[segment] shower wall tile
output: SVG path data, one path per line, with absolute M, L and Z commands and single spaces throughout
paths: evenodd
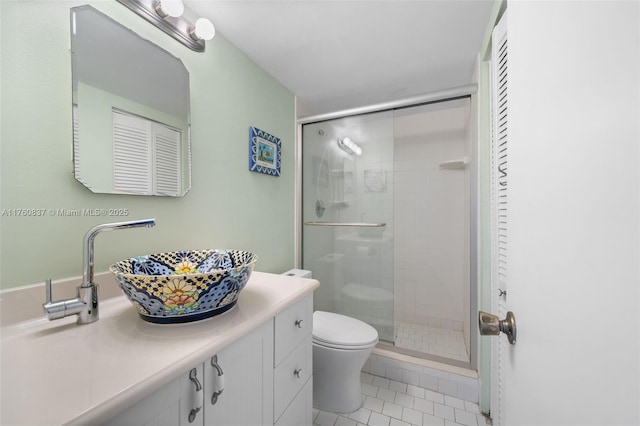
M 396 320 L 414 321 L 423 324 L 427 321 L 434 326 L 437 319 L 448 320 L 437 325 L 459 330 L 463 321 L 463 292 L 464 200 L 464 172 L 439 169 L 439 163 L 464 156 L 464 135 L 437 133 L 426 133 L 397 141 L 394 150 L 394 219 L 395 225 L 394 246 L 395 250 L 394 271 L 395 286 L 404 289 L 397 293 L 395 306 Z
M 423 367 L 423 373 L 436 378 L 445 379 L 449 379 L 451 375 L 451 373 L 437 369 L 428 367 Z
M 376 357 L 377 358 L 370 358 L 369 363 L 369 369 L 365 371 L 373 375 L 382 377 L 386 377 L 386 365 L 383 360 Z
M 430 375 L 426 373 L 421 373 L 419 377 L 419 385 L 424 388 L 427 389 L 434 391 L 437 391 L 438 387 L 438 378 Z
M 479 401 L 479 386 L 477 380 L 475 384 L 464 385 L 460 384 L 458 386 L 458 398 L 462 399 L 466 401 L 475 402 Z
M 395 366 L 387 365 L 386 368 L 386 377 L 387 377 L 391 380 L 393 380 L 398 382 L 402 382 L 403 380 L 403 370 L 400 366 Z
M 458 394 L 458 388 L 457 383 L 454 382 L 450 380 L 444 379 L 439 379 L 438 382 L 438 387 L 437 391 L 445 395 L 457 396 Z
M 402 380 L 403 382 L 413 386 L 419 386 L 420 384 L 420 373 L 417 373 L 409 370 L 403 369 L 403 375 Z

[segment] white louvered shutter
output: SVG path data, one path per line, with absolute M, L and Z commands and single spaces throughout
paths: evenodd
M 141 118 L 113 110 L 113 140 L 114 154 L 113 158 L 114 178 L 114 191 L 146 195 L 152 194 L 152 141 L 151 122 Z
M 181 157 L 180 150 L 181 133 L 175 129 L 163 125 L 155 122 L 153 126 L 154 152 L 154 193 L 160 195 L 176 196 L 180 194 Z
M 74 175 L 76 179 L 80 180 L 80 155 L 79 132 L 79 124 L 78 109 L 77 105 L 73 105 L 72 109 L 73 125 L 73 167 Z
M 113 113 L 114 179 L 114 191 L 145 195 L 158 195 L 177 196 L 181 194 L 181 143 L 182 135 L 180 130 L 144 118 L 113 109 Z
M 507 311 L 505 297 L 499 295 L 501 291 L 507 292 L 508 270 L 508 187 L 507 183 L 508 139 L 508 53 L 506 17 L 506 11 L 493 31 L 491 67 L 492 73 L 492 157 L 491 161 L 492 173 L 491 187 L 492 201 L 492 312 L 501 318 L 505 318 Z M 499 338 L 493 338 L 492 344 L 491 415 L 496 426 L 504 425 L 504 409 L 503 404 L 505 393 L 503 381 L 502 368 L 506 354 L 507 339 Z

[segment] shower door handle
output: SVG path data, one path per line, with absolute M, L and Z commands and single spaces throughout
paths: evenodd
M 498 316 L 484 312 L 479 311 L 479 330 L 481 335 L 499 335 L 501 331 L 506 334 L 510 344 L 515 345 L 516 341 L 517 333 L 515 317 L 511 311 L 507 312 L 506 318 L 504 320 L 500 320 Z
M 312 226 L 338 226 L 359 227 L 385 227 L 387 223 L 374 223 L 352 222 L 316 222 L 310 221 L 312 222 L 305 222 L 305 225 Z

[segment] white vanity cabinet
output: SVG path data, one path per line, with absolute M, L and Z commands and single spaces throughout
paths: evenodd
M 141 401 L 112 418 L 105 424 L 109 426 L 131 426 L 135 425 L 156 426 L 247 426 L 256 425 L 303 426 L 312 424 L 312 295 L 308 295 L 279 313 L 273 318 L 215 354 Z
M 271 424 L 273 416 L 272 404 L 262 403 L 271 400 L 273 387 L 273 325 L 270 320 L 266 323 L 207 359 L 138 403 L 111 419 L 105 424 L 111 426 L 155 425 L 178 426 L 206 426 L 256 425 Z
M 313 279 L 254 271 L 236 306 L 227 313 L 207 320 L 165 326 L 143 322 L 127 298 L 117 292 L 101 301 L 100 320 L 89 325 L 73 326 L 70 318 L 58 321 L 42 321 L 42 310 L 30 308 L 40 306 L 45 287 L 30 287 L 2 295 L 0 299 L 0 352 L 2 389 L 11 392 L 0 392 L 0 425 L 159 425 L 176 426 L 235 425 L 312 425 L 312 366 L 311 362 L 312 296 L 320 282 Z M 75 279 L 65 281 L 64 286 L 71 294 L 79 283 Z M 112 274 L 105 273 L 102 279 L 116 286 Z M 223 387 L 216 403 L 211 405 L 212 394 Z M 189 415 L 195 406 L 202 406 L 190 423 Z M 33 401 L 38 401 L 38 409 L 33 409 Z M 195 367 L 195 376 L 189 374 Z

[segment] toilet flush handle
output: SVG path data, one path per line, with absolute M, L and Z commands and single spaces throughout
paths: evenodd
M 294 324 L 295 324 L 296 327 L 301 328 L 303 327 L 303 320 L 301 319 L 297 319 L 299 320 L 296 320 Z

